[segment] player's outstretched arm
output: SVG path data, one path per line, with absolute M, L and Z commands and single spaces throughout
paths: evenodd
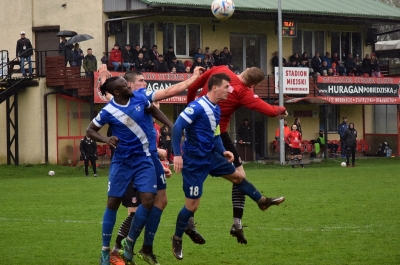
M 154 101 L 158 101 L 166 99 L 174 96 L 179 94 L 183 92 L 195 81 L 200 77 L 201 73 L 205 71 L 206 70 L 202 67 L 196 67 L 192 76 L 188 79 L 184 81 L 174 85 L 166 89 L 158 91 L 157 92 L 154 96 Z

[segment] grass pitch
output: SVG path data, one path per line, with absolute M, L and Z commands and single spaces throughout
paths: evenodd
M 400 199 L 399 186 L 400 158 L 376 158 L 372 159 L 357 159 L 355 168 L 342 168 L 339 159 L 309 164 L 303 169 L 273 164 L 245 164 L 247 177 L 267 196 L 286 196 L 286 202 L 265 212 L 260 211 L 255 203 L 247 199 L 243 222 L 245 234 L 249 243 L 241 246 L 228 234 L 233 220 L 230 200 L 231 186 L 226 180 L 208 177 L 200 207 L 195 217 L 199 230 L 206 239 L 206 245 L 194 245 L 186 235 L 183 242 L 184 260 L 178 261 L 172 256 L 170 239 L 174 232 L 176 217 L 184 202 L 181 176 L 175 174 L 168 181 L 169 204 L 164 212 L 155 241 L 154 250 L 161 265 L 178 264 L 202 265 L 281 264 L 400 264 Z M 0 166 L 0 244 L 1 264 L 98 264 L 101 245 L 101 223 L 106 201 L 108 168 L 100 168 L 98 178 L 84 176 L 83 167 L 63 167 L 51 165 L 29 166 Z M 114 234 L 127 215 L 126 209 L 122 207 L 119 211 Z M 56 175 L 52 177 L 47 176 L 48 170 L 54 170 Z M 142 243 L 140 239 L 136 246 L 137 251 Z M 137 264 L 146 264 L 138 259 Z

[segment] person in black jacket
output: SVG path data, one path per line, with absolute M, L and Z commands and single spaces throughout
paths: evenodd
M 17 41 L 16 48 L 16 56 L 20 58 L 20 66 L 21 72 L 25 77 L 26 75 L 25 68 L 25 60 L 28 62 L 29 72 L 28 76 L 32 74 L 32 68 L 31 57 L 33 54 L 33 48 L 31 43 L 30 40 L 25 37 L 25 31 L 21 31 L 21 38 Z
M 131 70 L 134 65 L 135 61 L 134 53 L 132 50 L 132 49 L 131 45 L 127 44 L 125 46 L 125 50 L 122 51 L 122 55 L 123 63 L 122 62 L 123 71 L 127 71 Z
M 176 59 L 178 58 L 174 57 L 173 56 L 172 61 L 169 65 L 169 70 L 172 71 L 172 68 L 176 67 L 175 68 L 177 73 L 183 73 L 185 71 L 185 67 L 183 63 L 182 62 L 182 61 Z
M 240 127 L 238 131 L 238 135 L 239 143 L 242 144 L 243 142 L 246 143 L 250 143 L 252 140 L 252 132 L 249 124 L 248 119 L 244 119 L 243 122 L 243 123 Z
M 97 158 L 98 160 L 97 153 L 97 145 L 96 141 L 92 140 L 87 136 L 86 136 L 81 140 L 80 144 L 81 160 L 85 161 L 84 162 L 85 170 L 85 175 L 88 176 L 88 171 L 89 161 L 91 162 L 94 174 L 94 177 L 97 177 L 96 162 Z
M 164 58 L 162 54 L 161 53 L 158 57 L 158 60 L 155 60 L 154 63 L 154 72 L 162 72 L 166 73 L 170 71 L 169 70 L 167 63 L 164 60 Z
M 138 58 L 136 58 L 135 63 L 135 69 L 139 71 L 146 72 L 144 71 L 148 71 L 148 66 L 147 62 L 144 58 L 144 56 L 142 52 L 141 51 L 138 55 Z
M 349 126 L 348 130 L 346 130 L 345 135 L 346 156 L 347 160 L 346 165 L 347 163 L 347 167 L 350 167 L 349 160 L 351 154 L 352 158 L 352 167 L 355 167 L 355 160 L 356 144 L 357 132 L 354 127 L 354 123 L 350 123 Z

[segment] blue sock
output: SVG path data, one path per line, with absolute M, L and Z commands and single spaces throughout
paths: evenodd
M 135 243 L 140 234 L 143 229 L 143 228 L 148 220 L 151 211 L 145 208 L 141 205 L 139 205 L 136 212 L 131 224 L 130 230 L 128 235 L 131 240 Z
M 145 230 L 143 246 L 149 246 L 153 245 L 154 238 L 158 228 L 161 218 L 162 213 L 163 211 L 157 207 L 153 206 L 151 211 L 149 215 L 149 219 L 147 223 L 146 222 Z
M 103 216 L 102 233 L 103 247 L 109 247 L 110 245 L 111 238 L 113 229 L 116 221 L 117 210 L 111 210 L 107 208 L 106 209 Z
M 194 213 L 190 211 L 184 206 L 179 213 L 177 217 L 176 227 L 175 234 L 177 237 L 182 238 L 184 232 L 188 224 L 189 219 Z
M 258 202 L 262 197 L 261 193 L 256 189 L 252 183 L 248 182 L 246 178 L 244 178 L 241 183 L 237 184 L 236 187 L 243 193 L 250 197 L 253 201 Z

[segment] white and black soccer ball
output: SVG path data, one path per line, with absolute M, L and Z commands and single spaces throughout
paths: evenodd
M 54 176 L 55 174 L 55 172 L 51 170 L 48 172 L 49 177 L 50 176 Z
M 346 162 L 342 162 L 341 165 L 342 167 L 346 167 L 347 166 Z
M 235 6 L 233 1 L 231 0 L 214 0 L 211 5 L 211 10 L 213 14 L 216 18 L 221 20 L 225 20 L 231 17 L 233 14 L 235 10 Z

